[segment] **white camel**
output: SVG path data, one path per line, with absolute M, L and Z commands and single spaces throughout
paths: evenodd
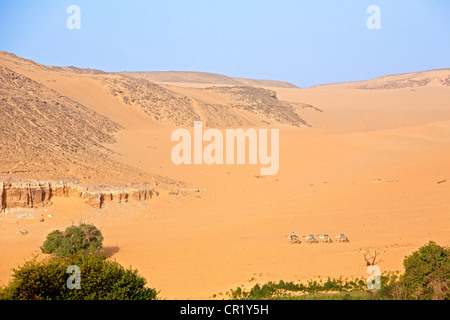
M 321 241 L 325 243 L 326 242 L 330 243 L 332 242 L 331 237 L 330 237 L 326 234 L 322 236 L 320 235 L 318 235 L 319 239 L 321 239 Z
M 339 234 L 341 235 L 334 235 L 334 236 L 337 240 L 339 242 L 349 242 L 349 240 L 347 236 L 343 234 Z
M 315 237 L 315 236 L 311 234 L 308 236 L 302 236 L 307 242 L 311 244 L 312 243 L 317 243 L 318 241 Z

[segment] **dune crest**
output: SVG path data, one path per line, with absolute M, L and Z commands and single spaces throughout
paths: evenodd
M 439 69 L 437 70 L 433 70 L 393 75 L 384 76 L 365 81 L 360 81 L 316 86 L 314 87 L 329 87 L 353 89 L 393 89 L 427 87 L 450 87 L 450 69 Z
M 137 78 L 145 79 L 157 83 L 179 83 L 195 85 L 201 84 L 221 86 L 242 86 L 265 87 L 297 88 L 296 86 L 290 83 L 281 81 L 248 79 L 224 76 L 219 74 L 200 72 L 167 71 L 154 71 L 152 72 L 119 72 L 121 74 Z

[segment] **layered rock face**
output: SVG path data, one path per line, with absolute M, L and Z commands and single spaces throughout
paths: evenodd
M 33 208 L 49 206 L 53 197 L 80 197 L 93 207 L 98 208 L 104 207 L 105 202 L 117 202 L 119 203 L 131 201 L 144 201 L 152 198 L 154 194 L 158 195 L 157 191 L 146 184 L 133 185 L 99 186 L 84 186 L 72 181 L 41 181 L 31 180 L 29 181 L 8 181 L 0 182 L 0 211 L 10 208 Z
M 106 202 L 115 202 L 119 203 L 137 201 L 143 201 L 151 199 L 155 194 L 158 195 L 160 194 L 154 189 L 143 186 L 139 188 L 131 188 L 127 187 L 122 189 L 114 189 L 92 190 L 86 189 L 79 194 L 88 204 L 96 208 L 102 208 Z

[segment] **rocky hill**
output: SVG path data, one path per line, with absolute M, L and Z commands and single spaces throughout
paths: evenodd
M 310 125 L 295 112 L 293 106 L 290 102 L 278 100 L 275 92 L 267 89 L 247 86 L 233 87 L 211 87 L 195 90 L 206 92 L 216 98 L 214 103 L 198 95 L 181 94 L 146 80 L 129 77 L 123 77 L 116 79 L 106 78 L 102 80 L 111 94 L 127 104 L 140 107 L 150 117 L 154 120 L 161 123 L 179 126 L 192 126 L 194 121 L 202 120 L 206 126 L 224 127 L 229 126 L 258 126 L 270 124 L 274 125 L 305 126 Z M 237 112 L 244 110 L 256 117 L 250 120 Z
M 200 72 L 167 71 L 154 71 L 152 72 L 120 72 L 119 74 L 130 76 L 135 78 L 139 78 L 151 81 L 157 83 L 182 83 L 203 84 L 223 86 L 225 85 L 234 86 L 244 86 L 267 87 L 292 88 L 296 88 L 298 87 L 288 82 L 268 80 L 249 79 L 225 76 L 220 74 Z
M 93 159 L 101 159 L 104 166 L 114 165 L 107 157 L 108 150 L 107 145 L 115 142 L 111 134 L 119 130 L 120 126 L 107 118 L 23 75 L 19 74 L 5 66 L 0 66 L 0 107 L 1 111 L 0 124 L 2 136 L 0 140 L 0 149 L 2 156 L 0 163 L 0 174 L 25 174 L 29 172 L 45 172 L 51 175 L 65 174 L 69 167 L 85 167 L 87 176 L 90 170 L 96 170 L 90 165 Z
M 122 163 L 115 147 L 117 134 L 134 126 L 134 119 L 147 117 L 140 125 L 159 125 L 192 127 L 194 121 L 202 120 L 205 126 L 213 126 L 218 128 L 248 126 L 306 126 L 310 125 L 294 111 L 300 105 L 313 111 L 320 111 L 312 106 L 279 100 L 275 91 L 249 86 L 216 86 L 178 91 L 174 86 L 162 86 L 147 80 L 129 76 L 105 73 L 99 70 L 47 66 L 0 51 L 0 126 L 2 137 L 0 141 L 0 181 L 58 181 L 62 180 L 80 181 L 80 185 L 96 186 L 101 185 L 111 186 L 133 182 L 149 184 L 154 187 L 176 189 L 184 184 Z M 30 186 L 22 188 L 4 184 L 2 196 L 10 198 L 1 200 L 5 208 L 12 203 L 25 201 L 27 206 L 46 201 L 44 188 L 39 183 L 32 188 L 38 192 L 37 196 L 32 196 Z M 133 113 L 125 128 L 121 119 L 128 116 L 127 112 Z

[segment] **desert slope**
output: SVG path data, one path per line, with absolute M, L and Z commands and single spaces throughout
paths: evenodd
M 83 88 L 74 95 L 67 95 L 64 90 L 59 90 L 62 83 L 69 90 L 73 90 L 70 74 L 65 73 L 59 74 L 49 68 L 7 53 L 0 53 L 0 76 L 2 84 L 0 88 L 0 106 L 3 115 L 0 119 L 2 138 L 0 142 L 0 150 L 3 155 L 0 164 L 0 171 L 3 179 L 62 179 L 77 180 L 83 183 L 121 183 L 135 180 L 155 180 L 152 175 L 143 176 L 140 171 L 111 160 L 112 151 L 109 147 L 116 142 L 114 135 L 124 128 L 123 125 L 98 112 L 97 108 L 90 108 L 83 104 L 85 94 Z M 85 87 L 89 87 L 89 79 L 85 79 Z
M 84 69 L 73 67 L 65 67 L 43 66 L 32 61 L 23 59 L 3 51 L 0 55 L 0 63 L 15 72 L 25 76 L 76 101 L 80 99 L 92 109 L 100 111 L 98 104 L 109 104 L 122 116 L 116 117 L 111 113 L 115 121 L 120 123 L 122 117 L 129 118 L 127 114 L 136 115 L 143 111 L 146 115 L 145 120 L 153 120 L 152 125 L 162 124 L 180 126 L 192 125 L 194 120 L 201 120 L 208 126 L 215 126 L 224 127 L 232 125 L 260 125 L 269 122 L 275 125 L 300 126 L 308 125 L 307 120 L 300 118 L 294 110 L 295 106 L 288 102 L 279 100 L 272 90 L 254 87 L 244 84 L 235 89 L 223 87 L 220 93 L 205 88 L 212 99 L 193 94 L 188 90 L 180 94 L 175 87 L 159 85 L 147 80 L 116 74 L 108 74 L 98 70 Z M 241 100 L 239 104 L 229 102 L 237 99 Z M 104 112 L 108 112 L 107 108 L 100 107 Z
M 110 146 L 115 140 L 114 136 L 128 129 L 134 130 L 138 127 L 183 126 L 191 127 L 196 120 L 202 120 L 205 126 L 247 126 L 267 124 L 294 126 L 305 126 L 309 124 L 294 111 L 295 106 L 286 101 L 279 101 L 273 91 L 260 88 L 244 87 L 233 89 L 224 88 L 220 91 L 205 89 L 206 94 L 199 95 L 188 90 L 181 93 L 158 85 L 148 81 L 114 74 L 107 74 L 99 70 L 81 69 L 73 67 L 62 67 L 44 66 L 5 52 L 0 52 L 0 61 L 2 85 L 0 95 L 1 99 L 0 103 L 4 116 L 1 120 L 3 134 L 0 149 L 5 155 L 0 172 L 7 174 L 17 173 L 19 177 L 36 178 L 75 178 L 79 176 L 86 180 L 95 180 L 95 174 L 80 174 L 84 170 L 99 171 L 99 162 L 103 167 L 104 175 L 96 182 L 119 181 L 123 178 L 114 179 L 106 172 L 114 167 L 117 175 L 128 173 L 127 180 L 138 179 L 154 179 L 150 176 L 143 177 L 141 172 L 132 168 L 126 168 L 118 162 L 112 164 Z

